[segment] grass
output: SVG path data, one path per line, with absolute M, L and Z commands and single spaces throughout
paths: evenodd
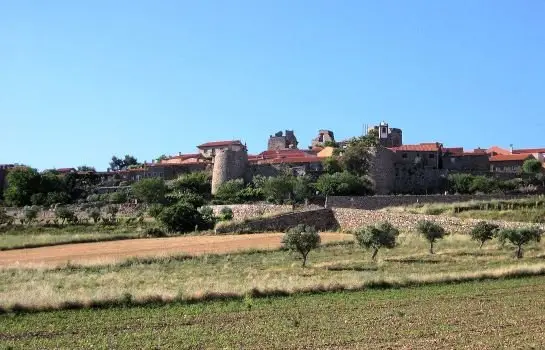
M 545 305 L 545 277 L 526 278 L 397 289 L 298 295 L 287 297 L 250 298 L 190 304 L 178 303 L 162 306 L 59 311 L 33 314 L 16 314 L 0 316 L 0 347 L 18 349 L 82 349 L 87 348 L 146 349 L 345 349 L 391 348 L 418 349 L 488 349 L 543 348 L 545 344 L 545 313 L 541 312 Z
M 142 234 L 143 230 L 135 226 L 120 225 L 114 226 L 90 225 L 67 225 L 60 227 L 32 226 L 15 225 L 10 227 L 2 227 L 0 234 L 0 251 L 5 250 L 57 245 L 72 243 L 77 243 L 92 242 L 140 238 Z
M 191 258 L 183 256 L 170 258 L 134 259 L 119 264 L 85 267 L 71 265 L 63 268 L 47 269 L 0 269 L 0 307 L 10 309 L 48 309 L 100 305 L 117 304 L 127 296 L 136 303 L 152 300 L 165 301 L 207 298 L 215 295 L 240 296 L 257 291 L 285 294 L 319 290 L 357 289 L 373 287 L 397 287 L 417 284 L 492 278 L 500 278 L 506 276 L 545 273 L 543 243 L 527 247 L 523 260 L 513 260 L 513 251 L 509 248 L 499 249 L 495 243 L 489 243 L 480 251 L 477 244 L 464 235 L 453 235 L 436 244 L 437 254 L 428 256 L 426 242 L 416 235 L 409 234 L 400 236 L 400 246 L 392 251 L 384 250 L 379 252 L 379 262 L 370 262 L 370 254 L 351 244 L 331 245 L 309 253 L 310 268 L 301 269 L 298 255 L 284 251 L 257 251 L 242 254 L 214 255 Z

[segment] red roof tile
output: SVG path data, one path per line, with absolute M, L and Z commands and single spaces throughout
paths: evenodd
M 491 156 L 490 158 L 490 162 L 515 161 L 524 161 L 528 159 L 534 157 L 530 154 L 497 154 L 499 155 Z
M 463 154 L 464 152 L 464 151 L 463 147 L 450 147 L 446 148 L 443 148 L 443 153 L 449 153 L 454 155 L 455 154 Z
M 501 148 L 497 146 L 493 146 L 489 148 L 488 148 L 486 152 L 489 154 L 494 155 L 498 155 L 496 154 L 503 155 L 508 155 L 512 153 L 509 150 Z
M 513 154 L 530 153 L 545 153 L 545 148 L 531 148 L 529 149 L 519 149 L 513 150 Z
M 217 147 L 221 147 L 235 145 L 242 146 L 242 144 L 240 140 L 233 140 L 229 141 L 221 141 L 207 142 L 196 147 L 199 148 L 204 148 Z
M 395 152 L 402 151 L 407 151 L 412 152 L 410 151 L 419 152 L 436 152 L 440 150 L 441 146 L 439 143 L 420 143 L 422 144 L 414 145 L 403 145 L 398 147 L 394 147 L 390 148 L 391 150 Z
M 289 164 L 312 163 L 321 163 L 322 159 L 318 157 L 292 157 L 288 158 L 278 158 L 268 159 L 254 160 L 259 164 Z

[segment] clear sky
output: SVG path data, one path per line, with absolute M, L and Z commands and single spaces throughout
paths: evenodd
M 0 163 L 20 162 L 40 169 L 88 164 L 105 170 L 112 155 L 132 154 L 144 162 L 165 153 L 193 152 L 198 144 L 212 140 L 243 139 L 252 154 L 265 150 L 268 136 L 282 129 L 294 129 L 302 147 L 307 147 L 319 129 L 332 129 L 339 140 L 361 134 L 363 125 L 385 121 L 404 130 L 404 143 L 441 141 L 445 146 L 486 147 L 494 144 L 519 148 L 545 145 L 545 0 L 402 0 L 306 1 L 290 0 L 146 1 L 0 0 Z

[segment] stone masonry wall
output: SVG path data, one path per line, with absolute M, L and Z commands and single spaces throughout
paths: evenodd
M 382 221 L 388 221 L 403 232 L 415 231 L 417 224 L 420 220 L 428 220 L 433 221 L 443 226 L 449 233 L 468 233 L 479 220 L 475 219 L 462 219 L 454 217 L 429 215 L 395 213 L 380 211 L 374 211 L 355 209 L 341 208 L 333 209 L 334 217 L 342 230 L 349 231 L 357 229 L 363 226 L 372 225 Z M 538 225 L 526 223 L 499 221 L 489 221 L 497 224 L 501 227 L 510 227 L 514 228 L 519 227 L 538 226 L 545 230 L 545 224 Z
M 330 209 L 320 209 L 316 210 L 311 210 L 282 214 L 275 216 L 247 222 L 234 222 L 223 225 L 219 225 L 216 229 L 216 233 L 245 233 L 274 231 L 283 232 L 299 224 L 304 224 L 313 226 L 320 231 L 325 231 L 337 229 L 338 225 L 333 213 Z
M 375 210 L 388 207 L 410 205 L 420 203 L 420 204 L 431 203 L 446 203 L 465 202 L 474 200 L 483 201 L 487 201 L 495 199 L 503 200 L 524 198 L 528 195 L 426 195 L 419 196 L 417 195 L 402 195 L 400 196 L 332 196 L 328 197 L 328 207 L 333 208 L 350 208 L 370 210 Z
M 280 214 L 289 212 L 293 211 L 291 205 L 276 205 L 263 203 L 261 204 L 244 204 L 222 205 L 213 205 L 211 206 L 215 214 L 218 215 L 223 207 L 228 207 L 232 209 L 233 213 L 233 220 L 240 221 L 251 218 Z

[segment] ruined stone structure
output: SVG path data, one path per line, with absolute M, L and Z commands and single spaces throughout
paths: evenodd
M 334 133 L 332 131 L 328 130 L 319 130 L 318 135 L 317 137 L 312 140 L 311 144 L 311 148 L 318 147 L 324 147 L 325 143 L 335 143 Z
M 403 145 L 402 138 L 402 130 L 398 128 L 390 128 L 388 124 L 384 121 L 377 125 L 370 128 L 369 127 L 369 131 L 374 130 L 378 135 L 380 144 L 385 147 L 399 147 Z
M 212 194 L 217 193 L 218 188 L 224 183 L 230 180 L 239 179 L 243 179 L 248 182 L 250 174 L 248 164 L 248 156 L 246 148 L 238 150 L 227 149 L 223 150 L 219 150 L 215 153 L 212 176 Z
M 297 149 L 298 141 L 294 134 L 293 130 L 286 130 L 284 135 L 281 130 L 275 134 L 270 136 L 268 143 L 268 150 L 278 150 L 293 149 Z

